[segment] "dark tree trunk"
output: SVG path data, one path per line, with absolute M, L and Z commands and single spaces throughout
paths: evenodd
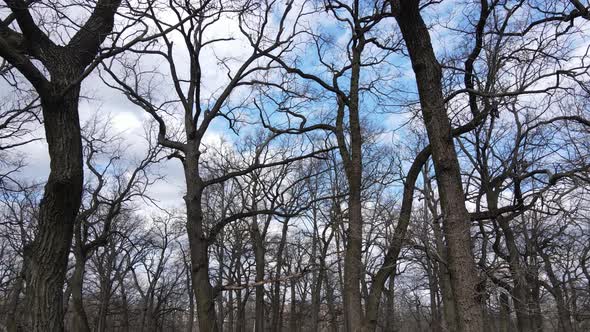
M 75 265 L 74 272 L 70 280 L 73 311 L 72 326 L 73 331 L 88 332 L 91 330 L 90 329 L 86 313 L 83 302 L 83 285 L 86 259 L 83 253 L 75 253 Z
M 344 139 L 339 140 L 341 154 L 345 167 L 349 189 L 348 208 L 348 215 L 347 244 L 345 249 L 344 268 L 344 308 L 347 332 L 361 332 L 364 317 L 361 299 L 360 283 L 362 276 L 362 204 L 361 199 L 362 159 L 362 139 L 359 109 L 359 85 L 361 65 L 361 56 L 365 41 L 355 39 L 352 54 L 350 90 L 348 105 L 350 133 L 350 153 L 346 151 Z
M 29 332 L 64 331 L 64 311 L 63 290 L 75 220 L 80 206 L 83 183 L 83 166 L 81 137 L 78 110 L 82 74 L 95 58 L 102 43 L 112 30 L 115 14 L 121 1 L 100 0 L 87 21 L 73 36 L 66 46 L 58 46 L 38 27 L 28 8 L 29 1 L 4 1 L 13 14 L 21 33 L 12 30 L 7 23 L 2 29 L 0 55 L 23 74 L 34 87 L 40 97 L 46 138 L 50 160 L 50 170 L 39 208 L 37 232 L 34 240 L 24 251 L 26 266 L 25 274 Z M 31 59 L 39 60 L 50 74 L 48 80 Z M 22 45 L 16 45 L 4 37 L 18 33 Z
M 439 277 L 443 306 L 443 312 L 446 326 L 449 331 L 456 331 L 456 320 L 455 305 L 453 299 L 452 289 L 450 277 L 447 266 L 444 264 L 438 264 L 437 272 Z M 442 237 L 442 232 L 436 219 L 433 223 L 436 245 L 438 254 L 444 259 L 446 260 L 446 254 Z
M 438 276 L 439 285 L 441 293 L 443 306 L 444 323 L 448 331 L 456 331 L 456 317 L 451 284 L 450 277 L 446 264 L 442 263 L 437 264 L 436 272 Z M 431 179 L 427 173 L 428 167 L 426 164 L 423 172 L 423 176 L 425 188 L 425 199 L 431 203 L 429 205 L 432 216 L 432 225 L 436 250 L 438 254 L 443 260 L 445 262 L 447 262 L 446 253 L 444 246 L 444 241 L 441 228 L 439 222 L 440 217 L 434 196 Z
M 264 241 L 258 225 L 258 217 L 254 216 L 252 219 L 252 223 L 250 228 L 250 232 L 254 246 L 255 266 L 256 275 L 255 276 L 255 282 L 261 283 L 255 287 L 255 332 L 264 332 L 265 314 L 264 291 L 264 284 L 263 284 L 265 273 L 265 252 Z M 254 189 L 253 200 L 253 207 L 256 211 L 256 189 Z
M 185 162 L 183 163 L 187 190 L 184 200 L 186 205 L 187 219 L 186 227 L 189 240 L 191 264 L 191 280 L 196 302 L 198 326 L 200 331 L 218 332 L 219 330 L 215 305 L 215 292 L 211 284 L 209 276 L 209 240 L 205 232 L 202 207 L 202 199 L 203 191 L 202 180 L 199 175 L 199 154 L 197 141 L 190 140 L 186 145 L 186 152 Z
M 447 257 L 457 317 L 458 331 L 467 332 L 483 331 L 483 321 L 477 288 L 478 281 L 477 272 L 471 249 L 470 218 L 465 205 L 459 164 L 454 145 L 450 121 L 445 108 L 442 90 L 442 71 L 433 50 L 428 29 L 421 16 L 419 0 L 395 2 L 394 11 L 409 53 L 417 83 L 424 121 L 432 150 L 432 154 L 443 213 L 443 226 L 447 241 Z
M 199 226 L 195 225 L 189 225 L 189 237 L 191 245 L 192 280 L 194 293 L 196 298 L 198 323 L 200 331 L 209 331 L 214 332 L 218 331 L 217 318 L 215 306 L 215 301 L 214 290 L 210 283 L 209 276 L 208 247 L 208 242 L 204 237 L 202 231 L 194 230 Z M 189 217 L 189 220 L 195 220 Z
M 31 321 L 30 330 L 42 332 L 49 331 L 64 331 L 63 297 L 63 289 L 67 267 L 67 262 L 72 239 L 74 222 L 80 206 L 83 180 L 81 136 L 78 115 L 79 85 L 69 89 L 65 95 L 59 96 L 66 87 L 61 85 L 55 85 L 50 96 L 41 96 L 45 130 L 49 150 L 51 170 L 45 187 L 45 191 L 40 204 L 38 232 L 34 242 L 24 251 L 27 258 L 27 296 Z
M 312 306 L 311 304 L 312 324 L 311 331 L 319 331 L 319 325 L 321 306 L 321 294 L 322 286 L 326 277 L 327 271 L 326 260 L 327 252 L 329 248 L 329 243 L 332 237 L 333 233 L 329 237 L 322 247 L 321 245 L 319 249 L 319 270 L 314 275 L 312 286 Z M 328 304 L 328 314 L 331 315 L 332 313 L 330 308 L 331 304 Z M 316 237 L 314 241 L 320 242 Z M 314 222 L 316 213 L 314 210 Z M 317 223 L 315 226 L 317 230 Z M 327 295 L 326 300 L 328 301 Z

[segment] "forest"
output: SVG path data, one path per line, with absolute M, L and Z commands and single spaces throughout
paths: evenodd
M 219 331 L 360 332 L 577 332 L 590 331 L 590 0 L 1 0 L 0 5 L 0 332 L 215 332 Z

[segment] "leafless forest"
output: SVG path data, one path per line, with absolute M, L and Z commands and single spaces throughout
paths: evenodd
M 83 0 L 1 0 L 0 9 L 0 331 L 71 332 L 248 331 L 344 331 L 575 332 L 590 331 L 590 1 L 584 0 Z

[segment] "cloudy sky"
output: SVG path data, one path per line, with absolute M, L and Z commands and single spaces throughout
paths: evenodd
M 129 146 L 127 157 L 132 160 L 141 157 L 146 147 L 144 127 L 151 119 L 149 115 L 132 103 L 120 92 L 108 87 L 102 82 L 97 73 L 93 73 L 83 83 L 83 99 L 80 105 L 80 119 L 82 124 L 97 114 L 111 117 L 113 130 L 124 138 L 125 143 Z M 225 68 L 220 63 L 219 59 L 231 58 L 235 60 L 229 65 L 234 67 L 252 51 L 240 33 L 236 18 L 228 16 L 221 19 L 208 30 L 205 39 L 224 38 L 232 37 L 233 41 L 216 43 L 205 49 L 201 57 L 203 72 L 202 87 L 206 95 L 215 96 L 228 80 Z M 441 23 L 431 30 L 432 38 L 438 57 L 443 59 L 458 48 L 471 47 L 464 45 L 462 35 L 444 26 L 454 26 L 473 13 L 454 12 L 453 1 L 446 1 L 436 7 L 436 11 L 427 11 L 427 19 Z M 162 163 L 160 172 L 165 175 L 165 179 L 151 188 L 151 196 L 163 206 L 170 207 L 177 207 L 182 205 L 181 197 L 184 189 L 182 169 L 178 160 L 174 159 Z M 27 165 L 21 175 L 30 181 L 41 182 L 48 176 L 49 162 L 46 145 L 42 139 L 17 149 L 16 152 L 26 157 Z M 329 15 L 321 13 L 306 18 L 302 24 L 313 30 L 319 30 L 334 37 L 341 51 L 345 46 L 350 34 Z M 391 62 L 395 64 L 397 77 L 395 84 L 411 98 L 414 87 L 413 73 L 404 56 L 394 56 Z M 390 114 L 372 114 L 389 130 L 383 140 L 399 140 L 404 132 L 393 133 L 391 129 L 398 128 L 406 122 L 408 114 L 401 114 L 397 108 Z M 153 56 L 141 61 L 143 68 L 155 68 L 163 74 L 159 87 L 163 99 L 172 91 L 172 83 L 167 73 L 166 64 Z M 215 144 L 223 138 L 231 140 L 237 138 L 228 128 L 224 119 L 217 119 L 215 124 L 208 130 L 206 141 L 210 144 Z M 188 71 L 189 66 L 185 51 L 180 46 L 175 54 L 176 63 L 179 72 Z M 13 98 L 13 91 L 3 82 L 1 93 L 5 99 Z M 395 26 L 390 19 L 383 22 L 384 30 L 396 31 L 390 28 Z M 312 59 L 305 69 L 313 72 L 317 68 Z M 246 95 L 241 89 L 232 97 L 238 100 Z M 176 45 L 183 45 L 178 35 L 171 35 Z M 34 134 L 39 137 L 43 137 L 43 131 L 40 127 Z M 163 17 L 172 21 L 173 17 L 163 12 Z M 364 106 L 368 109 L 373 106 L 369 100 Z M 334 55 L 344 60 L 345 53 Z M 584 43 L 578 40 L 582 52 Z M 278 17 L 271 23 L 276 25 Z M 201 101 L 205 106 L 207 101 Z

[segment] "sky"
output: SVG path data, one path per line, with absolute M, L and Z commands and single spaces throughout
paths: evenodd
M 96 114 L 110 114 L 114 130 L 120 134 L 129 146 L 128 156 L 131 160 L 140 157 L 145 149 L 144 127 L 151 117 L 129 101 L 125 96 L 103 84 L 96 72 L 84 80 L 82 93 L 84 97 L 80 104 L 80 122 L 84 123 Z M 208 38 L 215 38 L 231 36 L 238 39 L 231 42 L 221 42 L 205 50 L 202 57 L 204 70 L 203 89 L 214 95 L 227 81 L 224 68 L 220 65 L 218 59 L 227 57 L 242 58 L 251 52 L 249 46 L 241 39 L 236 19 L 227 17 L 222 19 L 210 28 Z M 459 9 L 461 0 L 449 0 L 425 10 L 428 23 L 444 23 L 432 26 L 431 33 L 432 41 L 439 59 L 444 59 L 457 48 L 469 48 L 461 34 L 448 27 L 461 24 L 471 14 Z M 160 173 L 165 174 L 165 179 L 155 184 L 150 190 L 150 196 L 159 202 L 160 206 L 176 208 L 182 205 L 181 199 L 184 189 L 184 182 L 181 164 L 177 159 L 162 162 Z M 47 176 L 49 168 L 49 159 L 45 142 L 41 140 L 16 149 L 16 152 L 26 157 L 27 165 L 21 174 L 30 181 L 43 182 Z M 392 56 L 390 60 L 395 66 L 395 87 L 411 98 L 415 98 L 415 85 L 413 72 L 404 56 Z M 310 29 L 320 29 L 324 32 L 333 36 L 340 48 L 344 46 L 349 35 L 328 15 L 323 13 L 306 19 Z M 391 113 L 379 114 L 371 112 L 375 105 L 374 101 L 365 100 L 363 107 L 372 118 L 388 129 L 398 128 L 407 123 L 409 115 L 396 106 Z M 237 138 L 227 127 L 222 118 L 208 130 L 206 140 L 210 144 L 219 143 L 223 137 L 231 140 Z M 394 133 L 390 130 L 383 137 L 383 141 L 392 141 L 405 140 L 409 132 L 402 130 Z M 177 55 L 179 71 L 188 70 L 188 62 L 180 51 Z M 164 69 L 162 63 L 149 60 L 144 65 Z M 171 88 L 169 80 L 163 80 L 162 92 L 167 93 Z M 314 61 L 311 57 L 304 68 L 312 71 L 319 67 L 314 67 Z M 11 90 L 1 86 L 0 96 L 11 94 Z M 43 131 L 41 127 L 35 132 L 38 137 L 43 137 Z M 238 100 L 245 95 L 238 93 L 233 97 Z M 392 20 L 387 20 L 384 24 L 394 26 Z M 580 41 L 580 51 L 584 48 Z

